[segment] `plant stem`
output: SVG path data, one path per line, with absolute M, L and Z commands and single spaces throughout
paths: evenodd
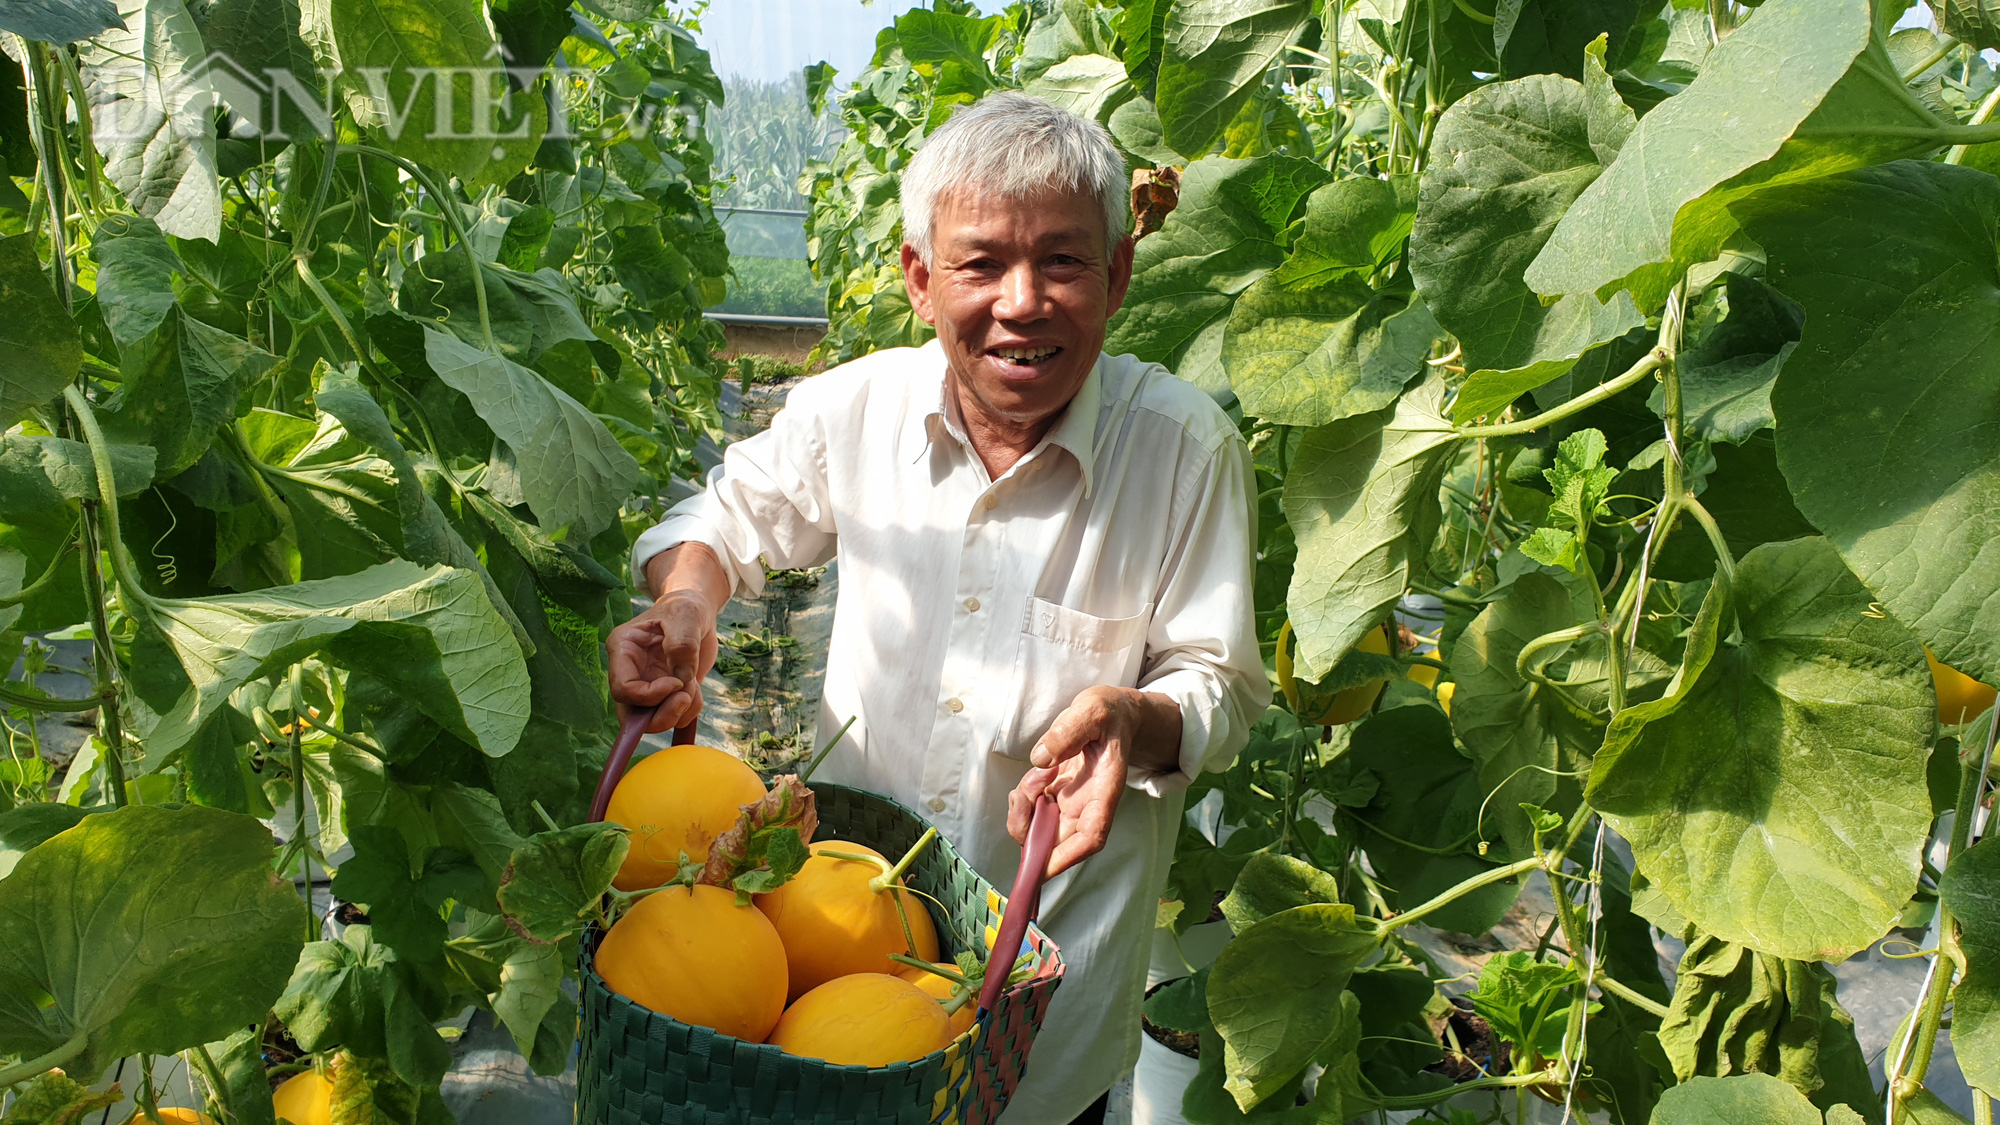
M 2000 84 L 1980 102 L 1967 124 L 1972 125 L 1984 124 L 1991 119 L 2000 104 Z M 1962 164 L 1970 147 L 1964 143 L 1953 146 L 1944 161 L 1949 164 Z
M 939 835 L 937 828 L 933 826 L 928 828 L 919 839 L 901 858 L 897 863 L 870 881 L 870 890 L 880 894 L 896 885 L 919 856 Z
M 857 719 L 858 715 L 848 718 L 839 729 L 813 757 L 800 775 L 800 782 L 807 782 L 822 762 Z
M 1466 894 L 1485 886 L 1519 876 L 1543 866 L 1542 856 L 1533 856 L 1464 880 L 1430 900 L 1412 909 L 1385 920 L 1380 924 L 1384 935 L 1433 913 Z M 1465 1086 L 1454 1087 L 1463 1090 Z
M 1483 1077 L 1424 1094 L 1378 1097 L 1373 1099 L 1374 1104 L 1386 1109 L 1422 1109 L 1448 1100 L 1466 1091 L 1481 1089 L 1527 1087 L 1562 1081 L 1551 1069 L 1523 1074 Z
M 1669 359 L 1664 350 L 1656 347 L 1624 373 L 1554 408 L 1524 420 L 1500 424 L 1456 427 L 1460 437 L 1494 437 L 1528 433 L 1578 413 L 1615 396 L 1653 374 Z
M 77 547 L 78 529 L 73 527 L 64 546 L 55 554 L 41 576 L 11 596 L 0 596 L 0 609 L 22 604 L 37 594 L 52 581 L 59 572 L 60 566 L 70 551 Z
M 1707 535 L 1716 554 L 1718 569 L 1733 590 L 1735 584 L 1735 561 L 1721 529 L 1707 509 L 1692 495 L 1682 494 L 1681 503 L 1698 521 Z
M 97 696 L 81 699 L 70 699 L 36 696 L 15 690 L 0 683 L 0 703 L 41 711 L 65 713 L 83 713 L 103 706 L 103 697 Z
M 1600 964 L 1592 973 L 1592 981 L 1605 991 L 1658 1018 L 1665 1019 L 1669 1013 L 1668 1006 L 1631 988 L 1608 975 Z
M 67 1041 L 45 1054 L 10 1067 L 0 1068 L 0 1088 L 8 1087 L 39 1075 L 51 1069 L 62 1065 L 83 1052 L 88 1047 L 88 1034 L 79 1030 Z
M 113 806 L 126 805 L 123 734 L 118 702 L 118 667 L 105 609 L 106 591 L 99 565 L 100 549 L 109 551 L 116 577 L 132 601 L 143 606 L 147 600 L 122 540 L 113 468 L 109 450 L 90 405 L 80 389 L 73 384 L 64 388 L 65 399 L 91 451 L 99 501 L 83 501 L 82 533 L 85 547 L 81 560 L 93 631 L 93 665 L 99 702 L 100 736 L 105 744 L 103 759 Z
M 1960 45 L 1958 40 L 1949 35 L 1941 35 L 1938 47 L 1918 64 L 1899 75 L 1900 81 L 1906 86 L 1917 79 L 1924 73 L 1943 60 Z

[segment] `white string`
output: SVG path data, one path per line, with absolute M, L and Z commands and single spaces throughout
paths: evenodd
M 1587 947 L 1584 952 L 1585 972 L 1583 983 L 1584 1006 L 1579 1014 L 1576 1040 L 1578 1052 L 1578 1066 L 1584 1057 L 1589 1007 L 1589 993 L 1593 983 L 1598 962 L 1596 954 L 1598 927 L 1602 912 L 1601 890 L 1606 826 L 1600 817 L 1595 838 L 1588 904 L 1589 932 Z M 1573 1118 L 1573 1101 L 1577 1077 L 1568 1055 L 1568 1036 L 1565 1035 L 1561 1060 L 1566 1078 L 1562 1125 L 1569 1125 Z

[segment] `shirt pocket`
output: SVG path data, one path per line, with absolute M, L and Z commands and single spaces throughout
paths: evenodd
M 1153 607 L 1149 604 L 1134 616 L 1117 618 L 1099 617 L 1037 597 L 1029 597 L 1026 604 L 1012 681 L 1013 703 L 997 732 L 995 753 L 1025 762 L 1036 741 L 1084 689 L 1101 685 L 1128 687 L 1135 685 Z

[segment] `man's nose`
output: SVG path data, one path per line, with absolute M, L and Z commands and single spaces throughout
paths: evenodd
M 1018 263 L 1008 269 L 1002 279 L 999 297 L 993 309 L 993 315 L 998 319 L 1010 321 L 1037 321 L 1046 317 L 1049 300 L 1047 288 L 1038 270 L 1030 263 Z

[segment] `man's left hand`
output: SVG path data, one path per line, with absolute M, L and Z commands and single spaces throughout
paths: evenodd
M 1178 702 L 1162 694 L 1102 686 L 1084 690 L 1055 721 L 1029 754 L 1032 767 L 1009 796 L 1008 830 L 1017 843 L 1025 840 L 1035 801 L 1044 791 L 1054 798 L 1059 816 L 1057 841 L 1046 871 L 1050 879 L 1104 848 L 1125 784 L 1128 764 L 1165 772 L 1177 768 L 1182 726 Z

